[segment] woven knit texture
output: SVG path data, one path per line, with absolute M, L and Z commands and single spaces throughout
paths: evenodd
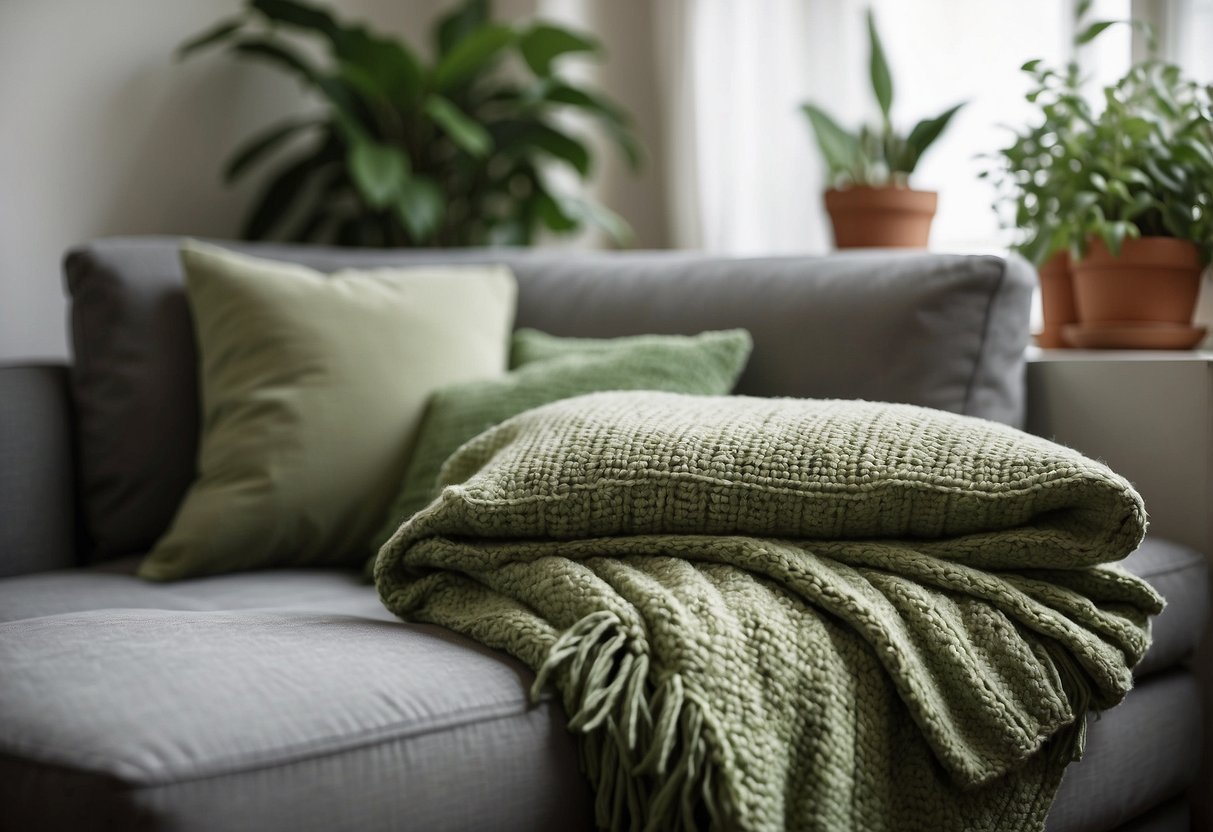
M 1081 753 L 1087 710 L 1114 706 L 1131 686 L 1131 669 L 1148 647 L 1148 619 L 1163 603 L 1146 584 L 1110 564 L 1138 546 L 1146 524 L 1142 501 L 1125 480 L 1073 451 L 994 423 L 903 405 L 622 392 L 581 396 L 523 413 L 465 444 L 445 466 L 443 495 L 401 528 L 380 553 L 375 576 L 385 605 L 400 617 L 443 625 L 519 657 L 537 671 L 536 690 L 549 683 L 559 690 L 597 798 L 597 823 L 609 829 L 872 830 L 1040 830 L 1066 764 Z
M 444 462 L 464 443 L 489 428 L 521 412 L 554 401 L 592 392 L 616 390 L 650 390 L 717 395 L 731 392 L 745 366 L 753 343 L 747 331 L 737 329 L 686 336 L 651 335 L 608 339 L 560 338 L 533 330 L 520 330 L 513 335 L 511 353 L 515 370 L 500 377 L 457 384 L 437 390 L 428 401 L 397 496 L 373 546 L 376 552 L 401 524 L 437 496 L 439 475 Z

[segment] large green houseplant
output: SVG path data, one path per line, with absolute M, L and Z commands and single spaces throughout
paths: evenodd
M 598 54 L 601 46 L 590 36 L 545 22 L 505 25 L 493 21 L 488 0 L 463 0 L 433 25 L 433 59 L 427 60 L 404 43 L 360 25 L 346 24 L 322 8 L 290 0 L 249 0 L 241 12 L 181 46 L 182 56 L 210 46 L 223 46 L 236 57 L 261 61 L 293 75 L 324 104 L 321 112 L 267 128 L 232 155 L 224 176 L 230 181 L 275 161 L 243 229 L 244 237 L 376 246 L 530 244 L 542 228 L 562 234 L 596 223 L 617 238 L 627 237 L 628 227 L 619 217 L 582 195 L 557 188 L 550 173 L 556 165 L 567 168 L 578 185 L 592 173 L 593 153 L 586 137 L 566 126 L 568 112 L 580 113 L 599 124 L 633 166 L 639 162 L 640 150 L 626 112 L 599 92 L 570 82 L 561 71 L 564 56 Z
M 1213 89 L 1185 79 L 1178 67 L 1152 59 L 1135 63 L 1120 80 L 1104 89 L 1095 103 L 1082 94 L 1080 70 L 1073 62 L 1060 72 L 1034 60 L 1022 67 L 1034 80 L 1028 98 L 1041 114 L 1037 122 L 1016 132 L 1012 142 L 1000 150 L 994 172 L 1000 186 L 1001 206 L 1020 235 L 1015 247 L 1041 269 L 1047 326 L 1041 342 L 1054 347 L 1064 337 L 1090 345 L 1181 345 L 1197 336 L 1188 325 L 1196 302 L 1200 268 L 1213 257 Z M 1094 20 L 1079 27 L 1078 46 L 1091 41 L 1114 22 Z M 1073 295 L 1067 298 L 1069 273 L 1073 273 Z
M 881 112 L 879 125 L 864 125 L 854 131 L 845 129 L 823 109 L 809 102 L 802 105 L 828 170 L 830 186 L 824 199 L 833 224 L 836 245 L 840 248 L 878 246 L 925 247 L 938 198 L 936 193 L 909 189 L 909 180 L 923 155 L 940 136 L 963 104 L 956 105 L 939 115 L 921 120 L 907 133 L 894 128 L 891 117 L 894 91 L 891 72 L 873 15 L 869 9 L 866 18 L 869 41 L 869 74 L 872 91 Z

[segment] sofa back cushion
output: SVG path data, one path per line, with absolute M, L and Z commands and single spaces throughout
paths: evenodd
M 750 395 L 855 398 L 916 404 L 1020 425 L 1024 403 L 1023 368 L 1034 274 L 1023 260 L 892 251 L 848 253 L 823 257 L 731 258 L 679 252 L 575 252 L 552 250 L 361 250 L 221 242 L 233 250 L 304 264 L 322 271 L 396 265 L 502 263 L 513 270 L 519 287 L 517 325 L 565 336 L 606 337 L 652 333 L 692 334 L 711 329 L 745 328 L 753 335 L 754 351 L 736 392 Z M 73 392 L 78 415 L 81 505 L 95 557 L 146 551 L 167 526 L 194 475 L 198 430 L 197 357 L 175 238 L 108 238 L 73 249 L 66 258 L 67 283 L 72 298 Z

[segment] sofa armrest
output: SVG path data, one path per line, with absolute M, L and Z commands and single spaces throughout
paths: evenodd
M 30 365 L 26 366 L 0 366 L 0 577 L 67 567 L 77 563 L 77 528 L 75 502 L 72 417 L 67 383 L 68 371 L 64 366 Z

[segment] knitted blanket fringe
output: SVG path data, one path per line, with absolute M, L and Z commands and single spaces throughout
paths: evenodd
M 649 677 L 649 659 L 638 643 L 629 639 L 624 624 L 610 611 L 588 614 L 559 637 L 538 672 L 530 694 L 535 702 L 555 672 L 565 673 L 565 698 L 576 703 L 569 711 L 568 729 L 583 736 L 580 748 L 583 769 L 596 794 L 595 811 L 597 824 L 603 829 L 625 829 L 629 819 L 648 818 L 643 830 L 697 829 L 696 815 L 704 811 L 715 827 L 729 814 L 729 798 L 719 777 L 714 778 L 708 746 L 713 743 L 727 756 L 710 727 L 710 705 L 685 688 L 679 673 L 668 673 L 655 683 Z
M 608 393 L 579 397 L 527 412 L 469 442 L 446 463 L 442 497 L 402 526 L 380 553 L 374 573 L 384 605 L 403 618 L 446 626 L 521 659 L 537 672 L 530 694 L 536 702 L 553 686 L 559 693 L 595 798 L 595 823 L 609 830 L 1040 830 L 1066 764 L 1082 756 L 1088 713 L 1115 705 L 1133 684 L 1130 671 L 1149 645 L 1149 619 L 1163 604 L 1149 586 L 1108 563 L 1130 554 L 1145 532 L 1142 500 L 1120 476 L 1072 451 L 1002 426 L 906 405 L 700 397 L 650 393 Z

